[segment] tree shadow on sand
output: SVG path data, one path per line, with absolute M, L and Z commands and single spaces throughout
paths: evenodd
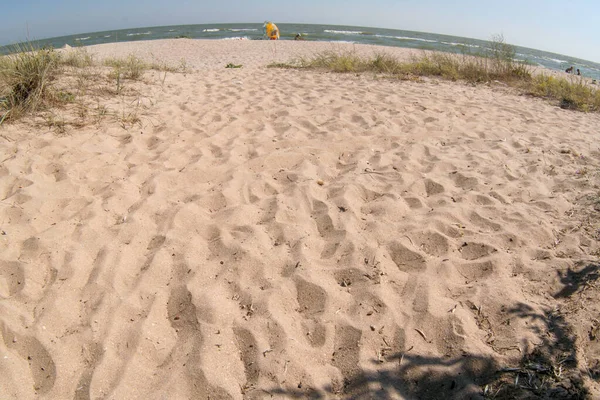
M 565 274 L 558 273 L 562 284 L 564 285 L 563 289 L 554 296 L 556 298 L 565 298 L 569 297 L 582 288 L 594 284 L 600 277 L 600 265 L 596 264 L 590 264 L 579 271 L 575 271 L 569 268 Z
M 384 360 L 372 360 L 375 371 L 361 371 L 352 376 L 348 376 L 339 384 L 319 390 L 303 387 L 293 391 L 277 389 L 266 392 L 274 397 L 299 398 L 389 399 L 394 398 L 421 399 L 592 399 L 591 394 L 584 385 L 583 372 L 579 370 L 575 331 L 560 310 L 547 310 L 541 313 L 524 303 L 518 303 L 507 312 L 514 317 L 526 319 L 540 342 L 533 351 L 524 355 L 514 366 L 502 366 L 492 357 L 467 354 L 453 358 L 429 357 L 411 355 L 410 351 L 386 356 Z M 564 287 L 554 296 L 558 299 L 567 299 L 599 278 L 600 266 L 589 265 L 578 272 L 570 270 L 560 277 Z

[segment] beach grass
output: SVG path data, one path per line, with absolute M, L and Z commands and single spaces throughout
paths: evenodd
M 600 90 L 592 87 L 582 78 L 572 81 L 562 78 L 557 78 L 550 75 L 543 74 L 535 76 L 531 84 L 527 89 L 531 95 L 558 101 L 561 108 L 574 109 L 589 112 L 600 112 Z
M 148 65 L 142 60 L 134 55 L 130 55 L 124 59 L 114 58 L 106 59 L 103 64 L 113 68 L 112 77 L 122 77 L 126 79 L 139 80 L 147 69 L 149 69 Z
M 452 80 L 464 80 L 472 82 L 486 82 L 497 80 L 504 82 L 511 81 L 529 81 L 532 77 L 531 67 L 525 63 L 514 61 L 515 51 L 513 47 L 505 42 L 501 34 L 492 38 L 491 45 L 485 52 L 477 54 L 466 53 L 461 55 L 436 52 L 424 52 L 419 56 L 413 56 L 409 62 L 401 61 L 386 53 L 376 53 L 370 58 L 361 57 L 352 51 L 340 52 L 331 51 L 317 54 L 312 57 L 300 59 L 289 65 L 275 64 L 271 67 L 287 67 L 323 69 L 335 72 L 346 73 L 351 72 L 355 73 L 368 72 L 384 73 L 400 77 L 409 75 L 418 76 L 434 76 Z
M 528 66 L 524 64 L 517 64 L 510 66 L 502 60 L 498 60 L 472 56 L 441 53 L 424 53 L 420 56 L 413 56 L 410 61 L 401 61 L 388 54 L 383 53 L 375 54 L 369 58 L 362 57 L 353 52 L 326 52 L 318 54 L 311 58 L 303 58 L 289 64 L 273 64 L 269 67 L 287 68 L 323 69 L 334 72 L 345 73 L 354 73 L 373 72 L 394 75 L 401 78 L 409 75 L 418 76 L 432 76 L 452 80 L 464 80 L 472 82 L 487 82 L 493 80 L 507 81 L 512 80 L 531 80 L 531 73 Z
M 63 54 L 60 58 L 60 64 L 64 66 L 68 66 L 78 68 L 83 68 L 93 66 L 95 63 L 92 55 L 83 48 L 77 48 Z
M 141 81 L 148 70 L 164 72 L 159 79 L 163 84 L 168 73 L 187 72 L 185 61 L 176 66 L 158 61 L 148 62 L 133 54 L 123 58 L 112 58 L 97 62 L 85 48 L 74 48 L 63 51 L 36 47 L 32 42 L 14 46 L 12 54 L 0 58 L 0 123 L 17 119 L 23 115 L 41 110 L 75 104 L 81 117 L 93 114 L 82 104 L 98 104 L 98 97 L 122 95 L 131 82 Z M 400 60 L 384 52 L 365 57 L 352 51 L 342 52 L 323 52 L 288 63 L 273 64 L 268 67 L 283 68 L 315 69 L 341 73 L 373 73 L 406 80 L 418 80 L 423 77 L 433 77 L 454 81 L 464 81 L 474 84 L 505 84 L 518 90 L 524 94 L 548 100 L 563 108 L 588 112 L 600 112 L 600 91 L 584 79 L 570 76 L 566 78 L 535 72 L 532 66 L 514 60 L 516 50 L 500 36 L 494 39 L 490 48 L 481 54 L 453 54 L 424 51 L 408 60 Z
M 0 58 L 0 122 L 18 117 L 27 112 L 35 111 L 46 101 L 52 97 L 51 83 L 54 79 L 59 69 L 59 56 L 51 49 L 36 48 L 30 44 L 15 45 L 16 51 L 12 54 Z
M 74 48 L 60 51 L 49 48 L 40 48 L 31 42 L 14 46 L 12 53 L 6 56 L 0 57 L 0 123 L 15 121 L 27 114 L 39 115 L 45 125 L 61 133 L 69 126 L 81 127 L 90 121 L 99 121 L 102 117 L 112 115 L 124 125 L 139 123 L 138 112 L 110 111 L 101 102 L 116 96 L 135 97 L 135 90 L 125 90 L 131 85 L 127 82 L 142 82 L 146 71 L 153 70 L 161 72 L 159 80 L 164 84 L 167 73 L 187 72 L 188 68 L 184 60 L 177 66 L 160 61 L 146 62 L 133 54 L 123 58 L 113 58 L 98 62 L 94 58 L 85 48 Z M 57 111 L 65 107 L 72 109 L 76 118 L 63 118 Z
M 521 93 L 548 100 L 563 108 L 587 112 L 600 112 L 600 91 L 583 79 L 569 79 L 536 72 L 528 63 L 515 61 L 515 52 L 514 47 L 504 42 L 502 35 L 493 38 L 491 47 L 481 54 L 456 54 L 433 52 L 426 52 L 413 56 L 409 61 L 403 61 L 385 53 L 377 53 L 370 57 L 359 56 L 355 51 L 338 52 L 330 51 L 319 53 L 311 57 L 300 58 L 289 63 L 275 63 L 268 66 L 274 68 L 314 69 L 340 73 L 374 73 L 407 80 L 423 77 L 434 77 L 454 81 L 465 81 L 470 83 L 503 84 L 518 89 Z

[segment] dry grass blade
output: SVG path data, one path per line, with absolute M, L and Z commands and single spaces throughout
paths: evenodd
M 94 65 L 93 55 L 89 53 L 86 49 L 82 48 L 75 49 L 70 49 L 61 55 L 60 64 L 66 66 L 77 68 L 81 68 L 90 67 Z
M 126 79 L 138 80 L 142 77 L 144 73 L 150 67 L 142 60 L 134 55 L 130 55 L 125 59 L 117 59 L 113 58 L 104 60 L 104 65 L 109 66 L 113 68 L 113 72 L 110 76 L 115 78 L 121 76 Z
M 59 66 L 59 55 L 51 49 L 38 49 L 31 43 L 15 45 L 13 54 L 0 58 L 0 122 L 15 118 L 25 112 L 34 111 L 50 97 L 51 85 Z
M 561 108 L 590 112 L 600 112 L 600 91 L 583 79 L 570 80 L 546 75 L 534 74 L 532 68 L 526 63 L 515 60 L 515 48 L 505 42 L 503 36 L 495 36 L 492 40 L 489 48 L 479 54 L 457 54 L 426 52 L 407 61 L 401 61 L 386 53 L 375 54 L 371 57 L 363 57 L 352 51 L 344 52 L 331 51 L 320 53 L 310 58 L 303 58 L 287 64 L 277 63 L 268 66 L 272 68 L 297 68 L 318 69 L 341 73 L 362 73 L 366 72 L 379 73 L 402 79 L 412 79 L 425 76 L 432 76 L 454 81 L 461 80 L 473 83 L 502 83 L 515 88 L 526 94 L 555 101 Z

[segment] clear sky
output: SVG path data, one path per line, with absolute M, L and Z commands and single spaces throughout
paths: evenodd
M 349 25 L 388 28 L 437 33 L 481 39 L 488 39 L 494 34 L 502 33 L 508 43 L 549 51 L 600 62 L 600 0 L 388 0 L 264 0 L 260 1 L 242 0 L 4 0 L 0 11 L 0 44 L 12 43 L 27 38 L 35 39 L 98 31 L 151 26 L 229 22 L 262 22 L 267 19 L 277 22 Z

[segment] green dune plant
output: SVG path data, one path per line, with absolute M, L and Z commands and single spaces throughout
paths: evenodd
M 59 55 L 52 49 L 37 48 L 31 43 L 15 45 L 13 53 L 0 58 L 0 122 L 15 118 L 29 111 L 34 111 L 52 98 L 52 83 L 59 68 Z
M 39 48 L 33 41 L 12 46 L 10 54 L 0 57 L 0 123 L 16 120 L 28 114 L 34 115 L 46 121 L 45 125 L 61 134 L 69 127 L 81 127 L 90 122 L 98 122 L 106 116 L 117 116 L 119 121 L 129 124 L 135 122 L 137 113 L 130 113 L 128 109 L 119 114 L 103 103 L 110 103 L 116 94 L 125 99 L 137 99 L 140 84 L 127 81 L 142 81 L 147 70 L 160 71 L 159 78 L 164 85 L 167 73 L 185 73 L 189 70 L 184 59 L 177 66 L 158 60 L 147 62 L 134 55 L 121 58 L 113 58 L 97 62 L 92 54 L 84 47 L 80 47 L 55 50 L 51 48 Z
M 530 94 L 536 97 L 540 97 L 558 101 L 561 108 L 579 110 L 589 112 L 600 112 L 600 90 L 589 85 L 581 78 L 569 80 L 564 78 L 560 78 L 546 74 L 541 74 L 534 77 L 531 86 L 527 88 Z
M 108 66 L 113 68 L 113 76 L 116 77 L 118 76 L 126 79 L 137 80 L 141 79 L 145 71 L 149 69 L 149 66 L 141 59 L 134 55 L 130 55 L 125 59 L 112 58 L 104 60 L 104 65 Z
M 67 66 L 77 68 L 84 68 L 93 66 L 95 64 L 94 62 L 93 55 L 88 52 L 85 48 L 75 48 L 61 54 L 60 59 L 60 65 Z
M 353 51 L 329 51 L 298 59 L 288 63 L 279 63 L 268 66 L 274 68 L 316 69 L 340 73 L 375 73 L 401 79 L 417 79 L 421 77 L 437 77 L 454 81 L 462 80 L 474 84 L 482 83 L 489 84 L 504 84 L 517 89 L 524 94 L 547 99 L 565 108 L 588 112 L 600 112 L 600 91 L 584 79 L 564 78 L 536 72 L 527 62 L 515 61 L 515 47 L 506 43 L 500 34 L 492 38 L 490 47 L 478 54 L 471 54 L 466 51 L 462 54 L 456 54 L 426 51 L 412 57 L 406 61 L 402 61 L 387 53 L 376 53 L 369 57 L 362 56 Z

